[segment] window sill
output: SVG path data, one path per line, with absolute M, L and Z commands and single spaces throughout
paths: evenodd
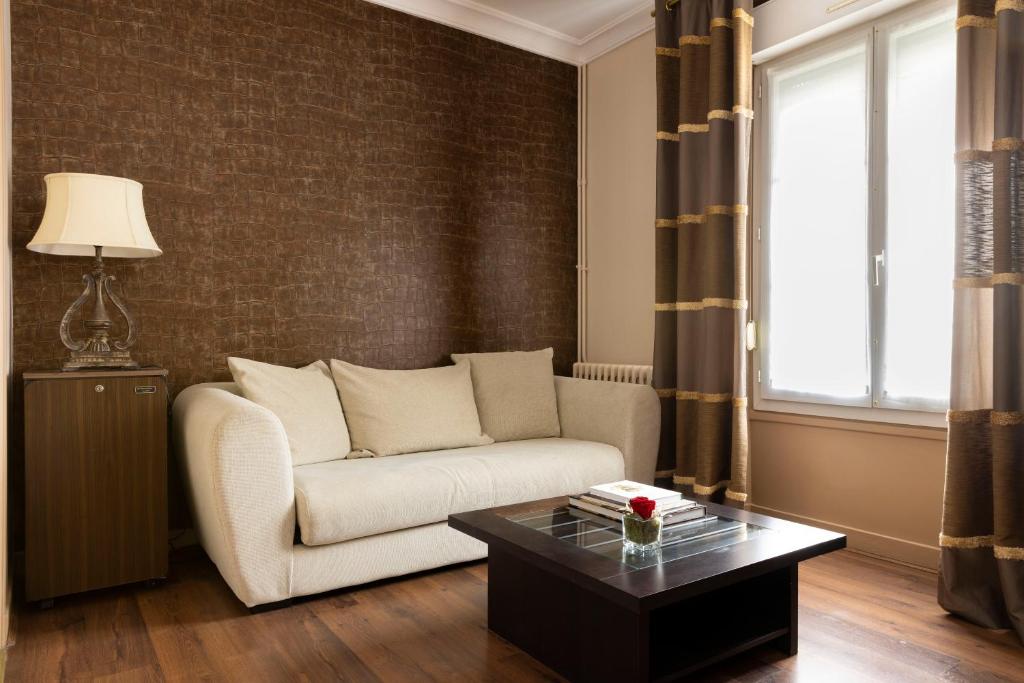
M 945 427 L 913 425 L 835 417 L 826 417 L 815 415 L 805 415 L 788 412 L 781 412 L 773 410 L 752 409 L 749 416 L 750 421 L 755 422 L 789 424 L 824 429 L 850 431 L 913 438 L 946 441 L 948 432 Z

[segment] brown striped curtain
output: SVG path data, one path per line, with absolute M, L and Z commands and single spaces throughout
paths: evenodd
M 960 0 L 957 24 L 957 67 L 956 158 L 958 191 L 956 228 L 957 256 L 954 289 L 954 337 L 945 494 L 942 525 L 939 602 L 946 610 L 992 628 L 1014 628 L 1024 640 L 1024 27 L 1024 0 Z
M 692 485 L 695 495 L 723 494 L 731 500 L 746 501 L 748 453 L 745 330 L 748 313 L 746 265 L 748 170 L 752 113 L 751 0 L 682 0 L 670 9 L 660 0 L 656 1 L 657 123 L 655 382 L 662 404 L 662 439 L 659 454 L 659 477 L 671 476 L 676 484 Z

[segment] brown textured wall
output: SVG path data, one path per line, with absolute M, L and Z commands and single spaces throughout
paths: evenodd
M 55 367 L 65 354 L 56 333 L 62 311 L 78 293 L 87 260 L 40 257 L 23 249 L 37 226 L 44 203 L 42 175 L 61 170 L 128 176 L 144 183 L 147 213 L 163 257 L 113 264 L 141 327 L 137 357 L 169 368 L 175 388 L 225 375 L 225 355 L 238 354 L 289 365 L 334 356 L 379 367 L 420 367 L 438 363 L 450 352 L 555 345 L 559 367 L 564 371 L 575 353 L 576 71 L 570 66 L 358 0 L 161 1 L 13 0 L 15 367 Z
M 234 354 L 291 366 L 330 356 L 377 367 L 408 368 L 440 364 L 450 352 L 554 347 L 557 370 L 568 371 L 576 351 L 576 68 L 358 0 L 12 0 L 14 295 L 14 370 L 57 367 L 66 353 L 56 333 L 63 310 L 79 294 L 88 259 L 42 257 L 25 250 L 44 209 L 43 175 L 72 170 L 126 176 L 142 182 L 149 223 L 165 255 L 149 260 L 109 261 L 141 326 L 136 359 L 168 367 L 175 392 L 192 383 L 227 377 L 225 357 Z

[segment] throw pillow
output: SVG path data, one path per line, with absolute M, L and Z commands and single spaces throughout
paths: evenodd
M 297 369 L 229 356 L 228 365 L 234 379 L 245 398 L 270 410 L 281 420 L 289 442 L 293 466 L 329 461 L 345 458 L 351 449 L 348 428 L 339 398 L 326 363 L 319 361 L 305 367 Z
M 366 451 L 376 456 L 483 445 L 494 443 L 492 439 L 482 431 L 474 399 L 470 368 L 467 363 L 457 363 L 453 366 L 413 370 L 384 370 L 362 367 L 332 359 L 331 368 L 349 424 L 354 452 Z
M 469 360 L 475 397 L 483 430 L 497 442 L 561 436 L 552 364 L 553 348 L 547 348 L 540 351 L 460 354 L 451 354 L 454 361 Z

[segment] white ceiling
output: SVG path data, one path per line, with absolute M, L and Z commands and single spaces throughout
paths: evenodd
M 487 7 L 525 22 L 562 34 L 581 44 L 603 30 L 607 30 L 613 24 L 642 8 L 650 9 L 653 3 L 649 0 L 473 0 L 476 4 Z
M 373 3 L 448 25 L 533 52 L 577 65 L 584 64 L 652 28 L 653 20 L 650 16 L 653 0 L 367 0 Z

